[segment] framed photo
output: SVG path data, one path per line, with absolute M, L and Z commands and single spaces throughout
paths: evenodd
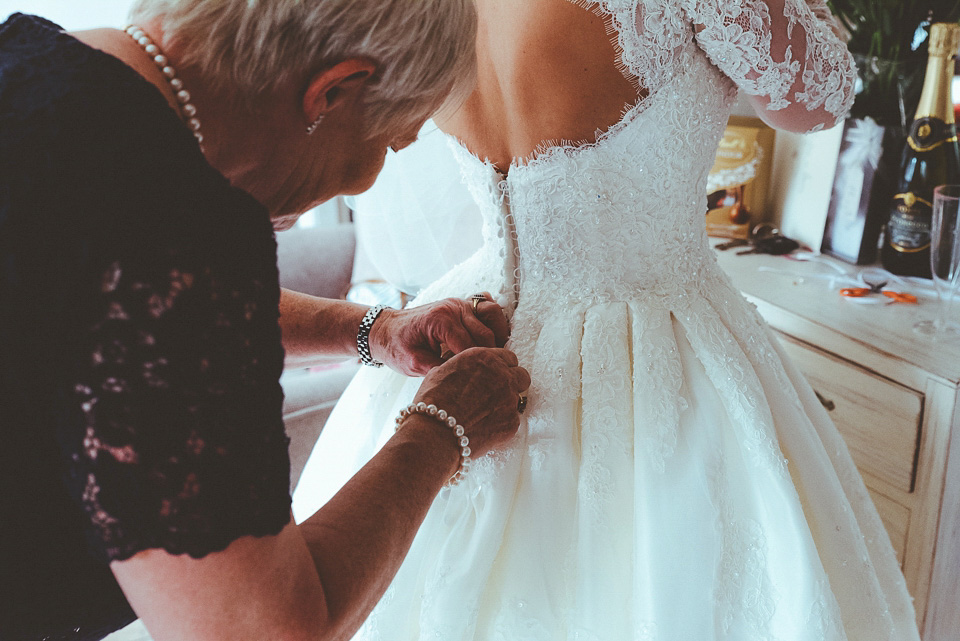
M 869 264 L 877 259 L 877 247 L 889 200 L 887 193 L 892 196 L 892 177 L 884 174 L 885 165 L 889 165 L 889 159 L 882 159 L 886 130 L 869 119 L 846 119 L 821 246 L 822 252 L 854 264 Z

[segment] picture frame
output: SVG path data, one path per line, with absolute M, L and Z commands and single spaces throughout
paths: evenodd
M 885 129 L 870 119 L 857 119 L 849 118 L 845 121 L 820 249 L 823 253 L 853 264 L 861 265 L 875 262 L 887 199 L 883 196 L 889 189 L 889 177 L 884 177 L 883 157 Z

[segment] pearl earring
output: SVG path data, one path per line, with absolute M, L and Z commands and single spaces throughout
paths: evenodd
M 312 135 L 315 131 L 321 122 L 324 118 L 324 114 L 322 114 L 317 117 L 317 119 L 306 128 L 307 135 Z

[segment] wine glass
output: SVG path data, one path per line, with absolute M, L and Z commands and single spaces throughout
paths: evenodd
M 914 331 L 931 336 L 951 334 L 960 334 L 960 325 L 951 319 L 950 313 L 957 287 L 960 262 L 960 205 L 960 185 L 942 185 L 934 188 L 931 237 L 931 272 L 938 296 L 938 307 L 934 319 L 919 321 L 914 326 Z

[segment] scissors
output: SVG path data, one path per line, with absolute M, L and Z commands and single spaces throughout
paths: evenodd
M 910 293 L 882 290 L 887 285 L 887 281 L 884 282 L 875 284 L 866 283 L 869 287 L 858 287 L 844 288 L 840 290 L 840 294 L 845 297 L 852 298 L 862 298 L 872 294 L 878 293 L 890 299 L 889 304 L 897 303 L 912 304 L 918 304 L 918 298 Z

